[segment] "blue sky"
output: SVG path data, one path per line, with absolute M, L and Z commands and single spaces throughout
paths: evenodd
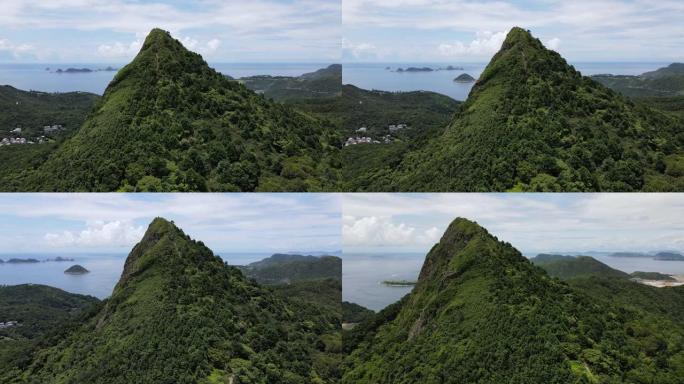
M 464 217 L 476 221 L 501 240 L 509 242 L 525 254 L 545 252 L 632 251 L 684 250 L 684 194 L 621 194 L 617 193 L 595 194 L 485 194 L 471 193 L 467 194 L 345 194 L 343 198 L 343 250 L 352 252 L 427 252 L 440 238 L 450 222 L 457 217 Z
M 342 4 L 343 30 L 343 62 L 487 62 L 499 48 L 508 30 L 515 25 L 528 29 L 548 47 L 556 50 L 572 62 L 617 61 L 671 62 L 684 60 L 684 2 L 680 0 L 525 0 L 521 1 L 503 0 L 470 1 L 466 0 L 344 0 Z
M 159 27 L 170 31 L 190 49 L 200 53 L 210 62 L 329 62 L 339 60 L 341 32 L 341 4 L 339 0 L 253 0 L 247 1 L 227 0 L 168 1 L 154 0 L 0 0 L 0 62 L 88 62 L 125 63 L 135 56 L 150 28 Z
M 127 253 L 141 238 L 150 221 L 157 215 L 173 221 L 190 236 L 202 241 L 216 253 L 245 252 L 334 251 L 341 249 L 341 217 L 340 196 L 332 194 L 183 194 L 0 194 L 0 241 L 3 253 L 64 252 L 116 252 Z

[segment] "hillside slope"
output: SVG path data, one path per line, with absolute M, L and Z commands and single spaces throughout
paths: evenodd
M 390 383 L 394 384 L 427 383 L 677 383 L 684 371 L 684 326 L 671 315 L 659 315 L 657 325 L 650 322 L 651 317 L 640 308 L 628 308 L 593 297 L 583 289 L 576 289 L 551 277 L 531 263 L 509 244 L 499 241 L 476 223 L 463 219 L 455 219 L 426 257 L 417 284 L 411 293 L 352 330 L 344 348 L 352 351 L 346 362 L 342 383 Z M 624 290 L 649 288 L 624 280 Z M 679 294 L 670 301 L 677 309 L 684 305 Z M 658 295 L 657 291 L 648 290 L 649 294 Z
M 340 281 L 342 277 L 342 262 L 341 258 L 333 256 L 321 256 L 323 257 L 286 254 L 275 254 L 268 258 L 243 266 L 238 267 L 246 276 L 254 279 L 261 284 L 287 284 L 300 281 L 332 278 Z
M 626 98 L 579 73 L 556 52 L 548 50 L 526 30 L 513 28 L 474 86 L 468 98 L 443 135 L 433 138 L 428 144 L 405 157 L 392 174 L 371 185 L 369 189 L 397 191 L 497 191 L 514 190 L 537 191 L 605 191 L 684 190 L 683 174 L 673 164 L 682 164 L 682 146 L 684 142 L 684 122 L 668 114 L 635 104 Z
M 36 169 L 27 171 L 20 180 L 1 185 L 0 189 L 51 191 L 233 191 L 278 190 L 296 191 L 332 189 L 337 181 L 339 165 L 336 158 L 340 141 L 334 131 L 309 115 L 267 100 L 210 68 L 201 56 L 187 50 L 166 32 L 155 28 L 150 32 L 136 58 L 118 72 L 92 114 L 78 132 Z
M 122 275 L 112 294 L 99 311 L 55 345 L 34 351 L 29 363 L 7 374 L 0 367 L 0 380 L 4 383 L 123 383 L 140 382 L 169 383 L 328 383 L 336 381 L 335 358 L 326 349 L 328 344 L 319 337 L 338 330 L 339 314 L 326 314 L 281 296 L 250 281 L 236 268 L 228 266 L 199 241 L 193 241 L 171 222 L 157 217 L 150 225 L 142 240 L 133 248 L 126 261 Z
M 684 63 L 673 63 L 668 66 L 636 76 L 626 75 L 609 75 L 607 74 L 591 76 L 591 78 L 627 96 L 633 97 L 664 96 L 684 96 Z
M 612 268 L 605 264 L 589 256 L 568 256 L 541 254 L 529 260 L 534 264 L 544 269 L 550 275 L 565 280 L 573 278 L 594 276 L 606 278 L 631 278 L 628 274 Z

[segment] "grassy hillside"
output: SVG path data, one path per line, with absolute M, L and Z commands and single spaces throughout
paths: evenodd
M 342 66 L 339 64 L 333 64 L 325 68 L 320 69 L 314 72 L 295 77 L 287 76 L 275 76 L 265 75 L 245 77 L 239 79 L 246 87 L 269 98 L 279 101 L 285 101 L 294 99 L 311 98 L 321 99 L 329 98 L 340 97 L 341 93 L 342 75 Z
M 573 278 L 595 276 L 609 278 L 630 278 L 629 274 L 614 269 L 603 263 L 589 256 L 577 256 L 545 255 L 543 254 L 529 260 L 534 264 L 544 269 L 550 275 L 565 280 Z
M 284 254 L 275 254 L 270 257 L 263 260 L 239 267 L 244 274 L 262 284 L 287 284 L 298 281 L 322 279 L 332 279 L 341 280 L 342 272 L 342 261 L 339 257 L 331 256 L 321 256 L 323 257 Z
M 365 183 L 369 190 L 407 191 L 656 191 L 683 190 L 684 182 L 677 168 L 681 162 L 684 142 L 683 122 L 670 114 L 655 110 L 634 102 L 579 73 L 557 53 L 546 49 L 539 40 L 523 29 L 513 27 L 499 51 L 487 66 L 444 134 L 432 138 L 427 144 L 405 156 L 390 172 Z
M 267 100 L 210 68 L 199 55 L 188 51 L 166 32 L 155 29 L 147 37 L 140 52 L 132 62 L 119 71 L 81 129 L 55 151 L 43 164 L 1 184 L 1 190 L 58 191 L 268 191 L 274 190 L 303 191 L 334 189 L 338 181 L 339 166 L 338 155 L 340 140 L 332 128 L 311 116 L 284 105 Z
M 677 383 L 684 372 L 684 325 L 676 319 L 684 305 L 680 290 L 659 290 L 622 279 L 589 278 L 584 286 L 566 283 L 553 278 L 531 263 L 508 243 L 500 241 L 475 223 L 464 219 L 456 219 L 426 257 L 416 286 L 411 293 L 350 332 L 350 337 L 345 338 L 345 349 L 351 352 L 345 363 L 343 383 L 524 383 Z M 649 309 L 641 305 L 661 297 L 669 304 Z M 612 287 L 620 292 L 617 300 L 610 300 Z M 631 295 L 638 295 L 638 304 L 628 305 Z M 600 282 L 599 293 L 595 295 L 592 281 Z
M 142 240 L 133 248 L 126 261 L 122 275 L 112 294 L 96 312 L 54 344 L 32 350 L 29 360 L 15 367 L 0 367 L 0 380 L 4 383 L 38 382 L 43 383 L 124 383 L 136 382 L 175 383 L 334 383 L 338 374 L 334 336 L 338 335 L 339 313 L 328 313 L 314 304 L 282 296 L 245 278 L 238 269 L 227 265 L 200 242 L 192 240 L 171 222 L 158 218 L 151 223 Z
M 684 96 L 684 63 L 673 63 L 668 66 L 636 76 L 626 75 L 611 75 L 607 74 L 591 76 L 592 79 L 601 83 L 610 88 L 630 97 L 677 96 Z
M 17 127 L 22 128 L 21 136 L 29 138 L 44 135 L 43 127 L 47 125 L 61 125 L 64 129 L 61 134 L 75 131 L 83 124 L 95 103 L 101 98 L 97 95 L 83 92 L 55 93 L 50 93 L 34 91 L 23 91 L 6 85 L 0 87 L 0 133 L 0 138 L 5 137 L 9 131 Z
M 0 366 L 11 366 L 22 363 L 27 357 L 28 351 L 73 328 L 81 318 L 98 307 L 99 300 L 93 297 L 69 293 L 59 289 L 41 285 L 26 284 L 13 286 L 0 286 L 0 323 L 17 322 L 14 326 L 0 328 Z

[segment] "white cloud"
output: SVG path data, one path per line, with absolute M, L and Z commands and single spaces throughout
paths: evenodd
M 111 44 L 103 44 L 98 46 L 97 50 L 99 57 L 112 58 L 129 58 L 136 55 L 139 51 L 142 46 L 142 41 L 139 39 L 136 40 L 131 42 L 132 43 L 125 44 L 118 42 Z
M 377 54 L 377 48 L 374 44 L 364 42 L 360 43 L 353 43 L 347 39 L 343 39 L 342 42 L 343 57 L 348 57 L 350 56 L 356 59 L 365 59 L 375 57 Z
M 647 1 L 607 0 L 532 0 L 528 1 L 498 0 L 468 1 L 470 0 L 344 0 L 342 4 L 342 15 L 344 22 L 344 38 L 357 39 L 361 36 L 377 36 L 367 39 L 369 43 L 379 45 L 381 40 L 385 49 L 399 51 L 411 49 L 410 42 L 429 47 L 437 47 L 442 43 L 441 56 L 468 51 L 470 36 L 481 30 L 497 31 L 508 30 L 514 26 L 530 29 L 534 35 L 547 43 L 551 49 L 559 49 L 556 43 L 563 41 L 562 54 L 572 60 L 654 60 L 673 61 L 682 59 L 681 53 L 684 49 L 684 38 L 681 21 L 684 17 L 684 3 L 680 0 Z M 440 52 L 424 50 L 416 55 L 414 59 L 429 60 L 440 57 Z M 445 41 L 444 36 L 451 36 L 460 42 Z
M 434 242 L 439 235 L 439 230 L 435 227 L 422 231 L 412 226 L 407 225 L 404 223 L 395 223 L 391 217 L 375 216 L 368 216 L 357 218 L 350 216 L 345 216 L 342 233 L 343 235 L 343 244 L 346 246 L 396 246 L 401 245 L 428 244 Z
M 6 39 L 0 39 L 0 52 L 9 52 L 12 56 L 16 58 L 20 58 L 29 54 L 34 54 L 34 46 L 27 44 L 16 44 Z
M 665 249 L 684 250 L 684 194 L 545 194 L 465 194 L 348 194 L 343 197 L 344 224 L 351 227 L 355 224 L 354 218 L 377 217 L 391 218 L 390 223 L 401 223 L 403 228 L 413 228 L 411 235 L 405 237 L 403 243 L 393 244 L 400 248 L 410 250 L 425 250 L 436 241 L 454 218 L 461 217 L 476 221 L 502 240 L 510 242 L 523 252 L 572 251 L 604 250 L 609 251 L 632 250 L 649 251 Z M 345 244 L 359 248 L 380 246 L 382 242 L 372 240 L 376 238 L 370 235 L 364 238 L 353 232 L 344 235 Z M 422 238 L 418 236 L 428 233 L 430 227 L 429 236 Z M 357 230 L 362 233 L 363 226 L 357 226 Z
M 548 48 L 552 50 L 558 50 L 558 49 L 560 45 L 561 41 L 559 38 L 555 37 L 546 42 L 545 45 Z
M 141 239 L 145 230 L 142 226 L 135 226 L 131 222 L 117 221 L 103 222 L 105 221 L 95 221 L 87 223 L 87 228 L 79 232 L 64 231 L 60 233 L 49 233 L 45 234 L 44 239 L 49 246 L 58 248 L 74 246 L 92 248 L 123 247 L 130 247 Z
M 465 44 L 459 41 L 449 44 L 440 44 L 437 49 L 442 56 L 456 57 L 461 56 L 473 56 L 492 55 L 498 51 L 506 37 L 507 32 L 500 32 L 482 31 L 476 33 L 476 38 L 469 43 Z

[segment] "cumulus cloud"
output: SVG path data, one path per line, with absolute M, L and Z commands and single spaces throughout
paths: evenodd
M 80 232 L 64 231 L 60 233 L 49 233 L 45 234 L 44 239 L 49 246 L 56 247 L 63 247 L 78 246 L 94 248 L 109 247 L 120 247 L 131 246 L 140 240 L 145 232 L 142 226 L 135 226 L 131 222 L 119 221 L 112 221 L 108 222 L 100 221 L 95 221 L 87 223 L 87 228 Z
M 357 218 L 349 216 L 344 217 L 343 232 L 343 243 L 347 246 L 393 246 L 402 245 L 425 244 L 433 243 L 439 237 L 439 230 L 435 227 L 422 231 L 412 226 L 407 225 L 404 223 L 395 223 L 391 217 L 375 216 L 369 216 Z
M 25 55 L 34 53 L 34 46 L 27 44 L 16 44 L 7 39 L 0 39 L 0 52 L 8 52 L 15 58 L 20 58 Z
M 545 45 L 548 48 L 552 50 L 557 50 L 559 47 L 561 41 L 559 38 L 555 37 L 546 42 Z
M 142 40 L 138 39 L 127 44 L 116 42 L 112 44 L 103 44 L 97 47 L 97 52 L 100 57 L 111 58 L 128 58 L 133 56 L 138 53 L 142 45 Z
M 222 42 L 218 39 L 214 38 L 204 43 L 202 43 L 195 39 L 187 36 L 180 39 L 181 43 L 188 49 L 199 53 L 203 55 L 209 55 L 215 52 L 219 47 Z
M 343 39 L 342 44 L 343 56 L 347 57 L 351 56 L 357 59 L 370 58 L 375 57 L 377 52 L 377 48 L 374 44 L 364 42 L 360 43 L 353 43 L 347 39 Z
M 467 44 L 465 44 L 459 41 L 449 44 L 440 44 L 437 49 L 441 55 L 450 57 L 457 56 L 475 56 L 490 55 L 496 53 L 500 48 L 506 36 L 507 32 L 499 32 L 484 31 L 476 33 L 476 38 Z

